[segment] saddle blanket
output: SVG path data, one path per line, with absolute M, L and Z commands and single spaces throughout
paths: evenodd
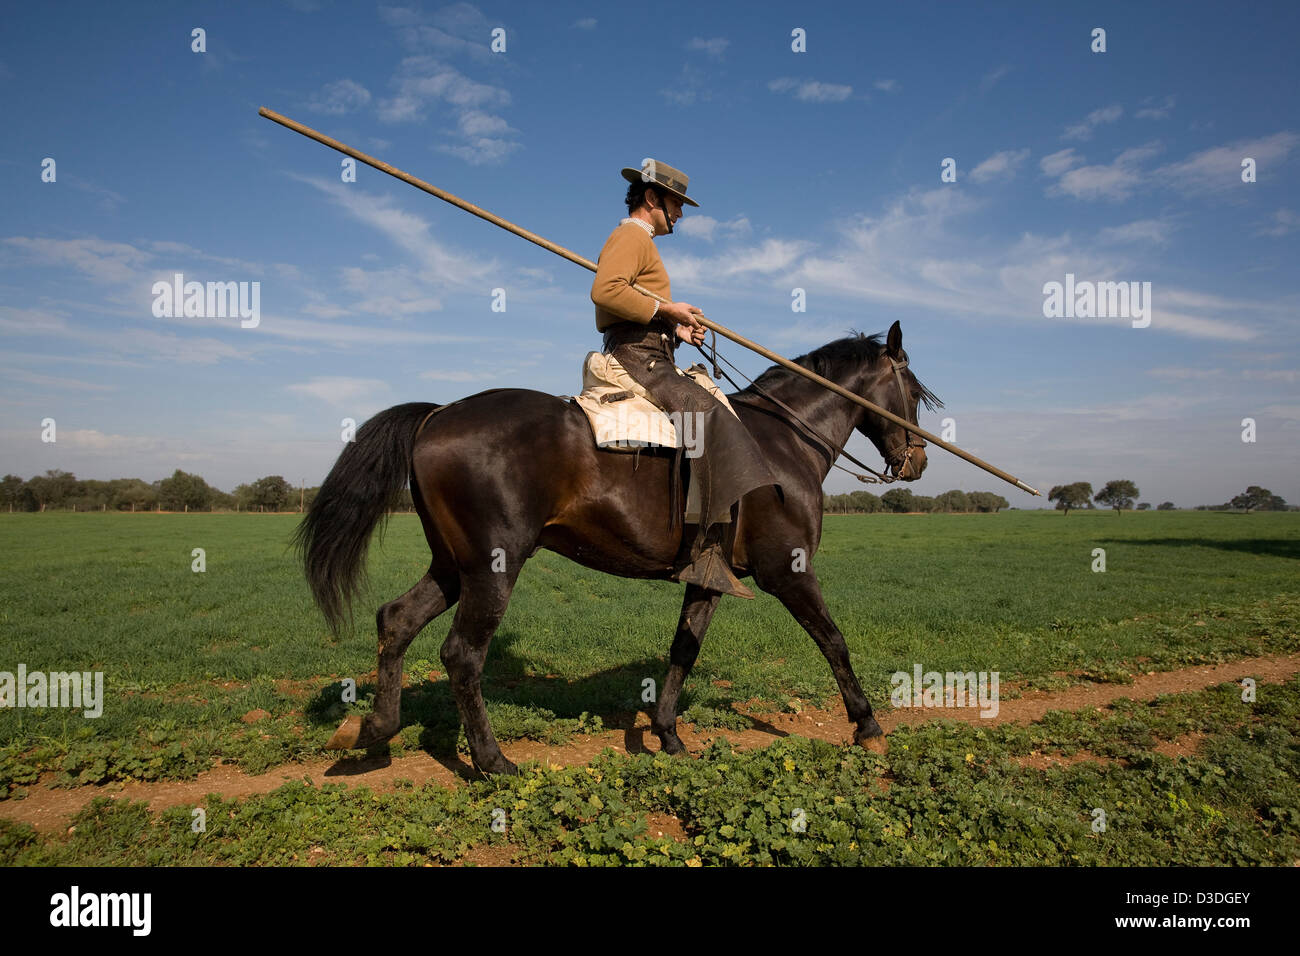
M 692 454 L 698 442 L 693 415 L 663 412 L 649 400 L 646 390 L 632 378 L 613 356 L 594 351 L 586 356 L 583 367 L 583 391 L 573 399 L 586 415 L 592 428 L 597 446 L 603 449 L 619 451 L 634 451 L 649 446 L 685 448 L 688 457 L 696 457 L 699 453 Z M 697 364 L 685 370 L 678 369 L 678 374 L 687 375 L 708 391 L 734 415 L 734 410 L 721 390 L 708 376 L 705 366 Z

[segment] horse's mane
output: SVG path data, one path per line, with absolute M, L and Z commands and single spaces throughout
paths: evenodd
M 838 339 L 794 359 L 794 363 L 833 381 L 839 372 L 847 366 L 857 367 L 877 361 L 886 350 L 881 332 L 869 336 L 851 329 L 851 335 Z M 787 383 L 807 381 L 802 377 L 780 365 L 774 365 L 762 373 L 753 383 L 741 392 L 753 392 L 755 386 L 762 388 L 778 387 Z M 922 391 L 922 400 L 930 411 L 943 407 L 943 403 L 917 379 Z

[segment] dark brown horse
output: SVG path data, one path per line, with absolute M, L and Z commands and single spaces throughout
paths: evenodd
M 502 388 L 443 406 L 416 402 L 387 409 L 367 421 L 337 461 L 296 533 L 311 590 L 332 629 L 337 630 L 356 591 L 370 536 L 407 480 L 433 556 L 429 570 L 407 593 L 378 609 L 378 689 L 372 713 L 346 719 L 326 745 L 332 749 L 363 748 L 386 741 L 398 731 L 403 657 L 414 636 L 430 621 L 457 603 L 453 625 L 440 650 L 476 767 L 487 773 L 513 773 L 516 767 L 498 749 L 479 687 L 486 655 L 525 560 L 545 547 L 588 567 L 624 577 L 668 579 L 681 544 L 683 524 L 669 517 L 671 456 L 599 451 L 586 417 L 574 404 L 534 391 Z M 827 610 L 813 566 L 822 528 L 823 480 L 855 428 L 870 438 L 896 478 L 914 481 L 926 467 L 924 444 L 897 425 L 781 367 L 772 367 L 756 383 L 787 406 L 835 447 L 829 449 L 792 423 L 786 411 L 751 387 L 730 397 L 737 412 L 766 454 L 782 493 L 769 484 L 743 497 L 735 525 L 734 571 L 778 598 L 815 641 L 831 665 L 859 744 L 882 733 L 850 664 L 846 643 Z M 796 361 L 913 424 L 921 401 L 933 408 L 937 400 L 905 367 L 900 326 L 895 321 L 886 339 L 857 335 L 830 343 Z M 721 595 L 687 585 L 667 675 L 651 724 L 665 751 L 676 754 L 686 749 L 675 731 L 679 696 Z

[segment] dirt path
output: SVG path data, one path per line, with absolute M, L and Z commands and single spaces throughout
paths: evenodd
M 394 789 L 397 780 L 409 780 L 418 787 L 430 782 L 452 787 L 475 775 L 466 758 L 436 757 L 420 752 L 396 757 L 327 759 L 285 765 L 253 777 L 232 766 L 219 766 L 190 781 L 116 784 L 68 789 L 48 788 L 48 779 L 28 789 L 25 799 L 0 801 L 0 817 L 30 824 L 44 833 L 63 828 L 78 811 L 97 796 L 147 801 L 155 811 L 175 806 L 198 806 L 210 792 L 228 799 L 268 793 L 293 780 L 366 786 L 379 791 Z M 1137 676 L 1131 685 L 1085 684 L 1057 692 L 1028 692 L 1021 698 L 1001 701 L 997 716 L 983 719 L 976 708 L 880 709 L 876 716 L 887 735 L 893 728 L 946 718 L 975 723 L 1032 723 L 1051 710 L 1079 710 L 1102 707 L 1120 698 L 1147 700 L 1169 693 L 1193 691 L 1249 676 L 1260 684 L 1279 683 L 1300 672 L 1300 653 L 1247 659 L 1219 665 L 1201 666 Z M 852 731 L 841 701 L 828 711 L 809 708 L 798 714 L 750 713 L 742 704 L 738 708 L 754 725 L 745 731 L 717 730 L 695 733 L 689 725 L 679 724 L 679 735 L 690 750 L 699 751 L 714 737 L 726 737 L 736 749 L 760 748 L 789 733 L 839 743 L 851 743 Z M 631 729 L 576 736 L 561 746 L 524 740 L 502 743 L 503 753 L 516 763 L 535 760 L 561 766 L 588 763 L 607 747 L 622 753 L 657 752 L 659 740 L 650 732 L 649 717 L 640 713 Z

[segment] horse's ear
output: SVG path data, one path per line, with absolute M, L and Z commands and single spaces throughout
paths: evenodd
M 887 353 L 894 358 L 900 357 L 902 345 L 902 336 L 900 323 L 896 320 L 889 329 L 886 342 Z

